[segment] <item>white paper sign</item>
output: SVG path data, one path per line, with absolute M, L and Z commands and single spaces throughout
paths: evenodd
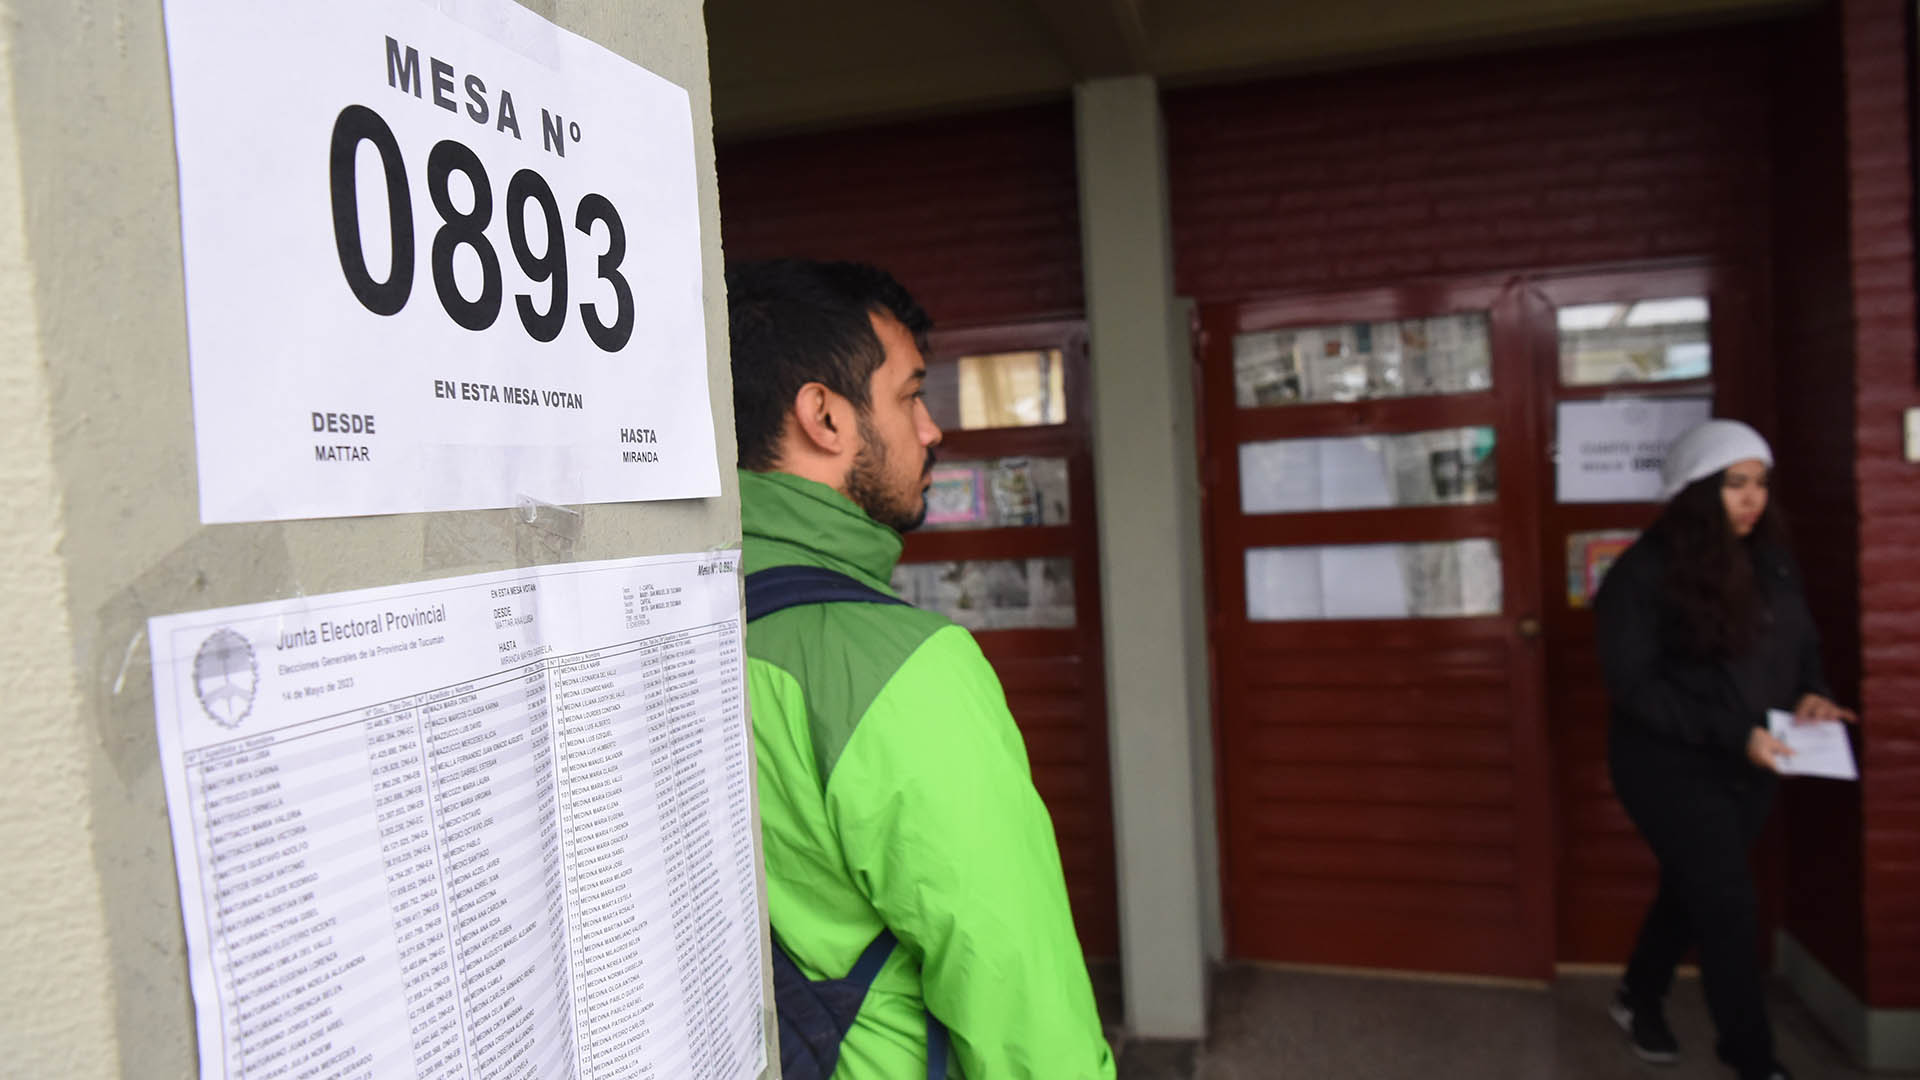
M 1558 406 L 1557 483 L 1559 503 L 1612 502 L 1655 502 L 1661 500 L 1660 470 L 1672 440 L 1711 417 L 1711 399 L 1702 397 L 1561 402 Z
M 764 1067 L 761 937 L 751 805 L 752 775 L 734 551 L 533 568 L 150 619 L 158 739 L 184 917 L 202 1077 L 751 1078 Z
M 427 4 L 366 0 L 266 4 L 248 0 L 166 0 L 202 520 L 224 522 L 504 507 L 524 496 L 559 504 L 713 496 L 720 492 L 707 369 L 693 132 L 686 91 L 506 0 L 462 0 L 457 21 Z
M 1798 721 L 1791 712 L 1771 709 L 1768 714 L 1770 732 L 1793 752 L 1780 760 L 1780 774 L 1788 776 L 1808 776 L 1852 781 L 1858 779 L 1858 771 L 1845 723 L 1836 720 L 1816 721 Z

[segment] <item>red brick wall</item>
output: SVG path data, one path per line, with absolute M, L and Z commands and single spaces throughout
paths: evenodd
M 1064 104 L 888 127 L 801 136 L 721 146 L 716 161 L 727 258 L 788 256 L 861 259 L 885 267 L 903 281 L 942 327 L 1081 313 L 1083 308 L 1072 109 Z
M 1774 353 L 1780 415 L 1773 436 L 1778 461 L 1775 490 L 1789 517 L 1816 621 L 1822 632 L 1828 678 L 1841 700 L 1860 700 L 1860 536 L 1855 472 L 1853 310 L 1849 254 L 1847 142 L 1839 120 L 1844 108 L 1838 11 L 1825 9 L 1782 36 L 1775 77 Z M 1865 992 L 1861 789 L 1851 784 L 1785 784 L 1779 817 L 1786 836 L 1785 879 L 1801 885 L 1784 889 L 1786 929 L 1823 964 L 1862 997 Z
M 1916 383 L 1914 266 L 1909 108 L 1912 84 L 1906 57 L 1908 5 L 1897 0 L 1846 0 L 1841 4 L 1849 191 L 1857 425 L 1855 469 L 1860 513 L 1862 696 L 1865 741 L 1863 771 L 1867 1004 L 1882 1008 L 1920 1008 L 1920 468 L 1902 461 L 1901 420 L 1903 409 L 1920 405 Z
M 1171 93 L 1166 100 L 1177 286 L 1181 294 L 1207 300 L 1385 282 L 1431 275 L 1699 255 L 1758 261 L 1766 254 L 1767 70 L 1771 33 L 1760 28 L 1489 57 L 1337 76 Z

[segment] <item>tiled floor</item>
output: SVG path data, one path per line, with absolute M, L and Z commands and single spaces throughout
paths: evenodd
M 1733 1075 L 1714 1061 L 1712 1030 L 1696 980 L 1681 980 L 1669 1003 L 1669 1016 L 1684 1051 L 1678 1066 L 1652 1067 L 1633 1059 L 1604 1009 L 1614 980 L 1605 977 L 1567 976 L 1545 990 L 1277 971 L 1237 965 L 1220 969 L 1215 976 L 1210 1038 L 1197 1050 L 1121 1042 L 1122 1080 L 1704 1080 L 1726 1080 Z M 1801 1080 L 1849 1080 L 1869 1075 L 1850 1067 L 1839 1049 L 1783 989 L 1774 993 L 1772 1010 L 1781 1058 Z M 1103 1005 L 1114 1004 L 1111 993 L 1102 993 Z

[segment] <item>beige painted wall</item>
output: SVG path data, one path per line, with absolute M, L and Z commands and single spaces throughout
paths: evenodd
M 83 1036 L 109 1028 L 112 1016 L 103 910 L 90 847 L 89 752 L 79 724 L 80 698 L 68 660 L 71 640 L 61 559 L 61 507 L 52 466 L 47 375 L 40 358 L 32 276 L 27 263 L 15 108 L 11 84 L 0 81 L 0 309 L 7 313 L 0 321 L 0 592 L 6 606 L 0 621 L 0 691 L 8 705 L 0 714 L 0 732 L 8 748 L 8 783 L 0 787 L 0 896 L 6 929 L 0 931 L 0 1022 L 0 1056 L 28 1076 L 103 1076 L 118 1069 L 115 1042 Z M 0 18 L 0 57 L 13 52 L 13 18 Z
M 0 568 L 0 647 L 4 647 L 10 770 L 0 809 L 5 907 L 0 953 L 6 971 L 0 1073 L 24 1076 L 191 1076 L 196 1065 L 182 931 L 155 737 L 144 623 L 150 615 L 558 561 L 736 546 L 740 538 L 704 25 L 700 0 L 536 0 L 528 6 L 689 89 L 693 105 L 703 235 L 710 379 L 724 491 L 715 500 L 588 506 L 579 539 L 569 543 L 500 511 L 207 527 L 198 523 L 184 318 L 176 179 L 161 6 L 153 0 L 0 0 L 0 358 L 0 509 L 6 520 Z

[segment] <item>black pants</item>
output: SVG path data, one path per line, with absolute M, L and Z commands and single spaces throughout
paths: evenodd
M 1747 859 L 1770 810 L 1777 780 L 1756 770 L 1719 767 L 1721 763 L 1696 760 L 1685 748 L 1672 760 L 1662 748 L 1644 746 L 1623 747 L 1616 742 L 1610 766 L 1615 790 L 1630 817 L 1653 850 L 1660 867 L 1659 892 L 1644 921 L 1623 981 L 1630 996 L 1657 1005 L 1670 989 L 1676 968 L 1690 946 L 1697 945 L 1707 1004 L 1718 1033 L 1717 1056 L 1744 1076 L 1764 1076 L 1773 1061 L 1772 1032 L 1765 1012 L 1763 974 L 1758 953 L 1758 902 Z

